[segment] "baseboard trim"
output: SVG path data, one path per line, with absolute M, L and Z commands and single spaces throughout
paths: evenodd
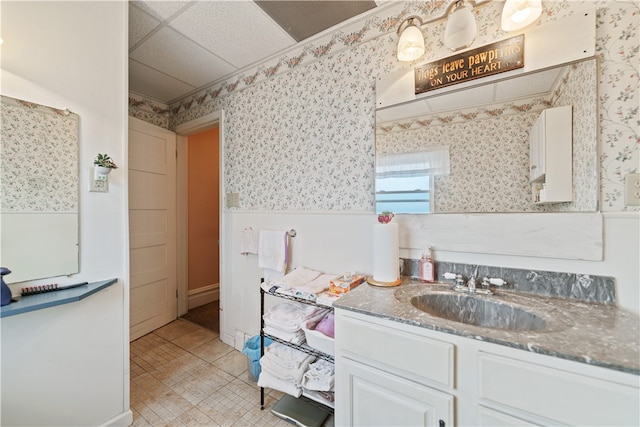
M 220 296 L 219 283 L 209 285 L 193 290 L 188 291 L 188 308 L 189 310 L 202 305 L 219 300 Z
M 105 422 L 102 426 L 107 427 L 126 427 L 130 426 L 133 422 L 133 415 L 131 410 L 127 410 L 127 411 Z

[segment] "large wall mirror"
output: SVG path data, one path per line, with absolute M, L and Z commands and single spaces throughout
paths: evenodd
M 1 96 L 0 181 L 0 265 L 11 270 L 12 274 L 5 276 L 5 282 L 11 283 L 78 273 L 79 234 L 78 227 L 79 199 L 78 184 L 78 145 L 79 117 L 67 110 L 61 110 L 17 99 Z
M 445 93 L 424 97 L 405 103 L 378 109 L 376 113 L 376 199 L 377 211 L 437 213 L 540 212 L 594 212 L 598 210 L 598 167 L 597 62 L 595 58 L 585 60 L 548 69 L 484 83 L 480 80 L 473 86 L 458 90 L 454 86 Z M 573 173 L 573 196 L 571 202 L 538 205 L 533 201 L 529 179 L 529 132 L 543 109 L 572 105 Z M 397 181 L 404 181 L 405 188 L 398 192 Z

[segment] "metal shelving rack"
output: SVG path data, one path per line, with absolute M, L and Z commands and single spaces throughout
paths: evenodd
M 335 358 L 328 354 L 319 351 L 306 345 L 300 345 L 294 344 L 264 333 L 264 321 L 265 295 L 271 295 L 278 298 L 286 299 L 309 305 L 325 308 L 332 309 L 332 307 L 319 304 L 312 301 L 287 295 L 267 292 L 260 288 L 261 298 L 260 331 L 260 357 L 264 356 L 264 341 L 265 337 L 282 344 L 296 349 L 303 352 L 333 363 Z M 310 403 L 321 407 L 333 413 L 334 409 L 330 406 L 324 404 L 309 397 L 303 395 L 299 397 Z M 263 410 L 265 398 L 264 387 L 260 387 L 260 402 L 261 410 Z

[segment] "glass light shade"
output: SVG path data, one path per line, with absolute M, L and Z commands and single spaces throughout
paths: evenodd
M 518 30 L 526 27 L 538 19 L 542 12 L 542 4 L 541 0 L 507 0 L 503 8 L 501 20 L 501 26 L 503 30 L 508 32 Z
M 444 45 L 451 50 L 455 51 L 469 46 L 475 39 L 477 35 L 477 23 L 471 7 L 463 4 L 459 3 L 447 18 L 447 22 L 444 34 Z
M 398 42 L 397 57 L 399 61 L 412 61 L 420 57 L 424 54 L 425 50 L 424 37 L 419 27 L 412 23 L 410 23 L 401 34 Z

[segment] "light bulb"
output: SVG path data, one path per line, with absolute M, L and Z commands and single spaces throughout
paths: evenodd
M 471 7 L 469 7 L 462 2 L 459 2 L 448 16 L 443 41 L 446 47 L 454 51 L 470 46 L 477 36 L 477 24 Z
M 425 50 L 424 43 L 424 37 L 420 28 L 412 22 L 403 30 L 398 41 L 397 58 L 401 61 L 412 61 L 422 56 Z
M 501 20 L 502 29 L 507 32 L 514 31 L 524 28 L 534 22 L 542 14 L 542 5 L 541 0 L 507 0 L 504 5 Z

